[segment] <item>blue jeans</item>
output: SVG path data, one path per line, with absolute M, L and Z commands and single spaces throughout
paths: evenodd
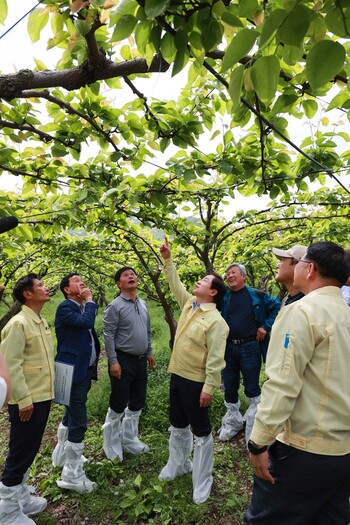
M 223 378 L 225 390 L 225 401 L 228 403 L 238 403 L 238 392 L 240 384 L 240 373 L 242 374 L 245 394 L 248 398 L 259 396 L 261 392 L 259 382 L 261 366 L 261 353 L 258 341 L 252 341 L 236 345 L 227 341 L 225 356 L 226 367 L 223 371 Z
M 66 406 L 62 424 L 68 428 L 68 439 L 70 442 L 79 443 L 83 442 L 86 430 L 87 430 L 87 412 L 86 408 L 87 396 L 91 386 L 91 382 L 92 368 L 88 370 L 88 374 L 82 383 L 73 383 L 71 391 L 70 402 L 69 406 Z
M 254 485 L 252 498 L 244 520 L 244 525 L 348 525 L 350 518 L 349 505 L 350 483 L 350 454 L 342 456 L 330 456 L 311 453 L 291 447 L 277 441 L 269 448 L 269 470 L 277 482 L 274 484 L 254 476 Z

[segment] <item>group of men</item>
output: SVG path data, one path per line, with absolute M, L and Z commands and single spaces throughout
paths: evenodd
M 37 274 L 30 274 L 17 281 L 13 291 L 14 296 L 22 305 L 21 311 L 10 320 L 2 331 L 1 350 L 4 361 L 0 361 L 4 371 L 3 392 L 7 391 L 10 383 L 10 394 L 8 406 L 10 425 L 9 449 L 0 484 L 0 525 L 31 525 L 35 522 L 29 517 L 45 509 L 47 504 L 45 498 L 33 496 L 26 482 L 28 471 L 40 447 L 54 395 L 54 352 L 50 328 L 40 313 L 46 302 L 50 300 L 49 292 Z M 149 448 L 138 439 L 138 420 L 145 401 L 147 380 L 146 363 L 153 367 L 154 360 L 151 349 L 150 321 L 146 305 L 136 294 L 137 277 L 132 268 L 124 267 L 116 273 L 116 283 L 121 292 L 105 311 L 105 343 L 108 356 L 111 385 L 110 405 L 104 427 L 104 448 L 108 457 L 118 457 L 122 461 L 122 451 L 138 453 L 146 452 Z M 69 402 L 65 407 L 64 416 L 57 429 L 57 444 L 52 454 L 53 466 L 62 467 L 61 475 L 57 482 L 59 487 L 83 493 L 93 491 L 96 485 L 84 473 L 84 438 L 87 428 L 86 402 L 92 379 L 97 379 L 97 366 L 100 350 L 100 344 L 94 327 L 98 306 L 93 300 L 92 294 L 79 274 L 72 272 L 61 280 L 60 289 L 66 299 L 58 305 L 55 318 L 55 329 L 57 340 L 57 361 L 74 367 Z M 117 416 L 120 428 L 109 424 Z
M 170 419 L 169 458 L 158 478 L 165 481 L 187 473 L 192 473 L 193 501 L 201 504 L 209 497 L 213 480 L 214 445 L 209 415 L 213 393 L 223 379 L 226 411 L 218 434 L 221 441 L 229 440 L 245 426 L 246 440 L 255 473 L 253 496 L 244 520 L 244 525 L 348 525 L 350 485 L 350 386 L 347 378 L 350 329 L 350 311 L 339 291 L 350 275 L 349 254 L 333 242 L 317 242 L 308 248 L 298 245 L 286 251 L 272 249 L 279 261 L 275 279 L 286 286 L 288 293 L 282 302 L 245 284 L 247 273 L 244 265 L 234 261 L 226 270 L 227 288 L 222 278 L 214 272 L 209 272 L 197 282 L 191 295 L 182 284 L 173 263 L 167 238 L 159 250 L 164 261 L 164 273 L 181 310 L 170 361 Z M 31 275 L 17 282 L 14 296 L 23 304 L 22 311 L 9 322 L 3 330 L 1 348 L 9 365 L 12 385 L 9 409 L 11 426 L 9 450 L 0 487 L 0 524 L 34 524 L 29 517 L 47 506 L 45 499 L 32 496 L 26 483 L 27 471 L 39 449 L 53 396 L 53 351 L 49 328 L 40 313 L 50 295 L 37 276 Z M 141 454 L 150 450 L 138 437 L 139 419 L 146 400 L 147 366 L 153 367 L 150 321 L 146 303 L 137 295 L 138 279 L 134 269 L 126 266 L 117 271 L 115 278 L 119 293 L 103 313 L 104 337 L 111 387 L 109 406 L 103 428 L 103 447 L 107 458 L 123 460 L 123 452 Z M 86 402 L 92 379 L 96 379 L 96 368 L 100 347 L 94 328 L 97 304 L 79 275 L 71 273 L 61 281 L 61 290 L 66 299 L 58 306 L 55 322 L 58 361 L 75 365 L 70 400 L 58 429 L 58 441 L 52 456 L 53 464 L 62 467 L 59 487 L 89 493 L 96 486 L 84 473 L 83 442 L 87 424 Z M 240 411 L 239 390 L 241 374 L 249 407 L 243 417 Z M 261 390 L 259 382 L 262 361 L 266 359 L 267 380 Z M 35 432 L 36 439 L 27 440 Z

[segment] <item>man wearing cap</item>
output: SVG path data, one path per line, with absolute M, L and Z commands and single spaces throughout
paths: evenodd
M 302 245 L 296 245 L 287 250 L 283 250 L 276 248 L 272 248 L 272 251 L 279 261 L 275 278 L 278 283 L 280 283 L 286 287 L 288 292 L 282 301 L 282 306 L 290 304 L 300 299 L 304 296 L 303 292 L 294 286 L 294 270 L 298 260 L 304 257 L 307 251 L 307 247 Z
M 305 294 L 304 298 L 282 309 L 272 329 L 266 367 L 268 379 L 263 385 L 262 395 L 248 447 L 255 474 L 252 499 L 244 520 L 244 525 L 347 525 L 350 521 L 349 503 L 350 485 L 350 393 L 349 371 L 350 351 L 350 311 L 342 298 L 340 289 L 350 274 L 349 258 L 343 248 L 332 242 L 317 242 L 308 247 L 306 255 L 296 263 L 294 274 L 294 285 Z
M 244 265 L 234 262 L 226 269 L 226 279 L 230 288 L 225 295 L 222 314 L 230 329 L 226 344 L 225 359 L 226 365 L 222 375 L 225 389 L 225 405 L 227 410 L 222 420 L 222 425 L 219 431 L 219 440 L 226 441 L 235 436 L 243 427 L 245 421 L 246 427 L 246 442 L 248 442 L 261 392 L 259 382 L 261 366 L 261 355 L 265 361 L 269 337 L 268 334 L 281 306 L 279 299 L 270 296 L 264 292 L 245 285 L 246 277 L 246 270 Z M 249 407 L 244 416 L 239 412 L 240 404 L 238 393 L 240 382 L 240 374 L 242 374 L 245 394 L 249 403 Z

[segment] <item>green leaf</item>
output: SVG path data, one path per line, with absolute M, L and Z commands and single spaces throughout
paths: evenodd
M 192 31 L 189 36 L 189 43 L 193 52 L 193 50 L 202 51 L 203 49 L 203 47 L 201 39 L 201 33 L 200 33 L 197 31 Z
M 56 46 L 65 40 L 69 37 L 69 33 L 66 31 L 60 31 L 59 33 L 55 34 L 55 36 L 54 37 L 49 39 L 47 44 L 47 48 L 48 50 Z
M 283 48 L 283 60 L 289 65 L 294 65 L 302 59 L 303 55 L 303 46 L 299 47 L 287 45 L 286 44 Z
M 7 1 L 5 0 L 0 0 L 0 24 L 3 24 L 7 16 L 8 12 L 7 5 Z
M 257 1 L 258 0 L 240 0 L 239 5 L 239 16 L 242 18 L 246 18 L 253 19 L 257 12 L 261 10 Z
M 242 22 L 239 17 L 238 17 L 232 13 L 228 10 L 227 10 L 222 14 L 221 18 L 223 22 L 233 27 L 244 27 Z
M 263 26 L 259 44 L 260 49 L 262 49 L 264 45 L 269 43 L 270 41 L 275 35 L 278 29 L 282 23 L 287 14 L 285 10 L 277 9 L 272 11 L 271 15 L 267 18 Z
M 154 48 L 156 51 L 158 53 L 160 49 L 161 38 L 162 28 L 158 25 L 154 25 L 150 33 L 150 42 L 154 47 Z
M 325 20 L 323 17 L 318 15 L 311 21 L 307 34 L 316 42 L 323 40 L 327 32 L 327 28 Z
M 24 224 L 20 224 L 16 229 L 16 234 L 19 236 L 23 236 L 23 238 L 31 242 L 33 242 L 33 232 L 32 228 Z
M 39 70 L 46 70 L 47 68 L 47 66 L 41 61 L 33 57 L 34 61 L 36 65 L 36 69 Z
M 340 37 L 348 37 L 350 32 L 350 8 L 344 8 L 336 7 L 329 11 L 326 16 L 325 20 L 328 30 Z
M 153 26 L 152 21 L 145 19 L 147 20 L 143 20 L 136 25 L 134 36 L 135 34 L 135 39 L 137 46 L 141 53 L 145 53 L 150 34 L 152 27 Z
M 167 60 L 168 59 L 172 60 L 175 56 L 176 52 L 176 47 L 174 41 L 174 37 L 168 32 L 167 32 L 162 39 L 161 44 L 161 48 L 160 46 L 162 56 Z
M 312 11 L 302 4 L 298 4 L 288 15 L 283 22 L 277 33 L 277 39 L 283 43 L 287 45 L 292 45 L 298 47 L 300 46 L 305 36 L 310 24 L 312 16 Z
M 341 69 L 344 65 L 346 54 L 344 47 L 340 43 L 327 40 L 316 43 L 310 51 L 306 60 L 306 77 L 312 89 L 316 89 L 322 86 L 331 80 Z
M 80 34 L 84 36 L 86 35 L 90 32 L 92 25 L 84 20 L 77 19 L 79 20 L 75 20 L 74 24 L 79 34 Z
M 342 108 L 347 103 L 349 103 L 349 94 L 347 90 L 346 90 L 337 94 L 331 101 L 327 108 L 327 111 L 329 111 L 336 108 Z
M 144 7 L 146 15 L 150 18 L 154 18 L 164 13 L 169 6 L 170 4 L 170 0 L 147 0 L 145 1 L 145 5 Z
M 283 95 L 279 96 L 276 102 L 273 107 L 271 114 L 276 115 L 282 113 L 286 113 L 286 112 L 290 113 L 293 106 L 298 99 L 298 95 L 292 94 L 290 95 Z
M 187 49 L 188 43 L 188 35 L 186 31 L 182 29 L 181 29 L 176 32 L 176 33 L 174 37 L 174 42 L 177 50 L 179 51 L 183 51 Z
M 231 42 L 225 51 L 225 53 L 222 65 L 222 71 L 226 71 L 241 59 L 246 56 L 253 46 L 258 36 L 258 32 L 254 30 L 248 29 L 242 29 L 234 36 Z
M 49 19 L 49 13 L 44 10 L 45 9 L 35 9 L 29 14 L 28 21 L 28 33 L 32 42 L 36 42 L 40 39 L 40 35 L 42 30 L 46 25 Z
M 134 485 L 136 485 L 136 487 L 140 488 L 141 486 L 142 479 L 141 474 L 138 474 L 134 480 Z
M 201 40 L 203 47 L 205 51 L 209 51 L 215 48 L 220 44 L 222 37 L 223 31 L 223 27 L 215 19 L 209 18 L 203 28 L 201 34 Z
M 118 42 L 124 39 L 129 37 L 133 31 L 137 23 L 137 18 L 132 15 L 128 14 L 120 17 L 115 26 L 111 40 L 113 42 Z
M 136 8 L 140 7 L 139 6 L 138 2 L 135 0 L 122 0 L 117 6 L 114 12 L 118 14 L 118 15 L 133 14 L 135 13 Z
M 276 56 L 267 56 L 265 57 L 259 57 L 253 65 L 251 69 L 251 78 L 255 90 L 260 100 L 264 102 L 268 102 L 274 97 L 277 87 L 279 77 L 280 69 L 279 61 Z
M 316 101 L 314 100 L 305 100 L 301 102 L 306 116 L 310 119 L 312 119 L 316 113 L 318 109 L 318 105 Z
M 238 67 L 234 69 L 231 75 L 229 86 L 229 93 L 232 100 L 234 110 L 240 103 L 241 95 L 243 81 L 244 67 L 243 65 L 239 65 Z
M 187 63 L 189 59 L 189 56 L 187 50 L 181 51 L 181 50 L 176 53 L 175 59 L 173 65 L 172 72 L 171 76 L 173 77 L 183 69 Z

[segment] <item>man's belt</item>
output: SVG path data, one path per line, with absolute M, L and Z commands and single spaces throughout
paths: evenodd
M 120 351 L 122 350 L 117 350 L 117 358 L 118 356 L 118 355 L 122 355 L 123 357 L 132 359 L 136 360 L 140 360 L 141 359 L 146 358 L 146 354 L 143 354 L 139 355 L 133 354 L 126 352 Z
M 254 336 L 245 338 L 239 339 L 237 339 L 227 338 L 227 341 L 233 344 L 237 345 L 242 344 L 248 342 L 257 341 L 256 337 Z

